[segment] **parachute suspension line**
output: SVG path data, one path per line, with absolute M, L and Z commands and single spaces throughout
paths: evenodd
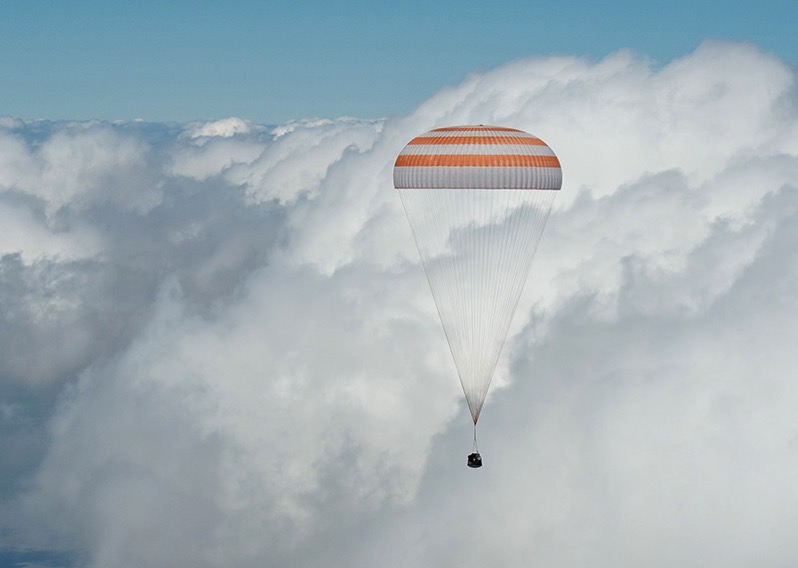
M 473 442 L 472 453 L 479 453 L 478 445 L 477 440 L 477 424 L 475 420 L 474 423 L 474 431 Z
M 454 358 L 472 417 L 477 417 L 487 392 L 535 253 L 555 192 L 543 190 L 458 190 L 443 188 L 431 189 L 404 188 L 399 191 L 422 262 L 448 344 Z

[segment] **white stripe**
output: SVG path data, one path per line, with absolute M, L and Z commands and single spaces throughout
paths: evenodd
M 400 155 L 455 155 L 466 154 L 489 155 L 523 155 L 546 156 L 555 156 L 554 152 L 548 146 L 532 145 L 510 144 L 498 144 L 494 145 L 486 144 L 444 144 L 436 145 L 412 144 L 407 146 L 401 151 Z
M 540 167 L 499 167 L 495 166 L 485 167 L 435 166 L 431 167 L 421 166 L 403 166 L 394 168 L 394 185 L 397 189 L 408 188 L 453 189 L 542 189 L 559 190 L 562 184 L 562 168 Z

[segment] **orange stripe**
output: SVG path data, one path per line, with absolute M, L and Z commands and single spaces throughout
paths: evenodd
M 457 127 L 448 127 L 433 129 L 432 132 L 449 132 L 472 131 L 496 131 L 519 132 L 523 132 L 523 131 L 516 129 L 504 127 L 476 126 L 459 126 Z
M 521 155 L 500 155 L 476 154 L 454 155 L 450 154 L 432 155 L 427 154 L 419 155 L 410 155 L 400 154 L 395 163 L 395 167 L 458 166 L 517 167 L 560 167 L 559 159 L 555 156 Z
M 462 136 L 440 137 L 430 137 L 420 136 L 410 141 L 408 145 L 448 145 L 475 144 L 494 145 L 498 144 L 511 145 L 546 145 L 543 141 L 537 138 L 531 137 L 495 136 Z

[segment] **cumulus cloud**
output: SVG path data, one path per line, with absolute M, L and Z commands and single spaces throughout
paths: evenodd
M 243 119 L 236 117 L 230 117 L 210 122 L 198 122 L 187 124 L 184 130 L 185 135 L 192 139 L 223 138 L 227 138 L 239 135 L 244 135 L 259 131 L 265 131 L 264 127 Z
M 12 229 L 0 248 L 2 450 L 30 449 L 4 471 L 0 533 L 7 548 L 66 551 L 87 566 L 339 566 L 406 565 L 709 566 L 789 565 L 798 559 L 792 535 L 798 527 L 793 477 L 798 468 L 798 387 L 794 386 L 797 272 L 798 136 L 794 70 L 749 45 L 711 43 L 659 69 L 628 51 L 594 62 L 572 57 L 532 58 L 476 75 L 432 97 L 408 117 L 297 121 L 271 130 L 236 118 L 186 125 L 29 123 L 10 118 L 0 121 L 0 213 Z M 428 128 L 459 123 L 508 124 L 542 136 L 563 162 L 565 184 L 552 215 L 480 425 L 486 467 L 476 472 L 464 468 L 471 433 L 456 375 L 391 177 L 393 158 L 409 139 Z

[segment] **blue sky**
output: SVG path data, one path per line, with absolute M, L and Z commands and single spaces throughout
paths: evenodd
M 407 114 L 442 87 L 455 85 L 472 72 L 483 71 L 515 59 L 539 55 L 564 54 L 598 58 L 627 47 L 662 64 L 691 52 L 705 39 L 749 41 L 794 66 L 798 63 L 793 24 L 798 18 L 798 2 L 779 0 L 741 7 L 717 0 L 645 3 L 626 1 L 599 3 L 567 1 L 545 3 L 456 1 L 424 2 L 378 2 L 355 0 L 332 2 L 247 1 L 227 2 L 129 2 L 87 1 L 78 3 L 35 1 L 0 3 L 0 114 L 23 118 L 179 121 L 239 116 L 263 123 L 276 123 L 295 118 L 352 116 L 377 117 Z

